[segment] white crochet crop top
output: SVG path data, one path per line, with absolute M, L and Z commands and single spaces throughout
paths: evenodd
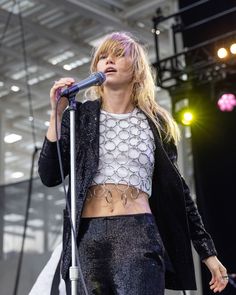
M 99 140 L 99 163 L 97 172 L 92 182 L 91 186 L 101 184 L 105 184 L 110 183 L 118 185 L 121 184 L 134 187 L 146 193 L 151 196 L 153 170 L 154 168 L 154 155 L 155 145 L 152 131 L 151 130 L 146 117 L 137 107 L 131 113 L 119 114 L 109 113 L 101 109 L 100 119 Z

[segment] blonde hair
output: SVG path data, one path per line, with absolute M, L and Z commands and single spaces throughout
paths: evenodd
M 118 56 L 128 55 L 132 59 L 133 75 L 133 88 L 131 97 L 133 104 L 142 110 L 154 123 L 157 128 L 160 135 L 162 135 L 163 140 L 168 142 L 174 140 L 175 144 L 179 140 L 180 134 L 177 124 L 169 113 L 156 102 L 155 97 L 155 84 L 151 69 L 149 65 L 147 54 L 143 46 L 132 36 L 128 33 L 124 32 L 114 32 L 106 37 L 104 41 L 96 48 L 94 52 L 90 70 L 94 73 L 97 69 L 97 64 L 101 55 L 109 53 Z M 86 92 L 86 96 L 88 96 L 92 99 L 102 98 L 103 90 L 103 86 L 93 86 Z

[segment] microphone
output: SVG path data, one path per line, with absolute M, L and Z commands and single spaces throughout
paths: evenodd
M 94 85 L 99 86 L 106 80 L 106 77 L 104 73 L 102 72 L 96 72 L 92 74 L 89 77 L 83 80 L 62 91 L 63 92 L 59 95 L 62 97 L 70 97 L 76 95 L 76 93 L 83 89 L 87 88 Z

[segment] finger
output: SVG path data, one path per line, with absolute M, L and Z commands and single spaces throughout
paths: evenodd
M 222 282 L 222 278 L 223 277 L 222 272 L 224 271 L 219 268 L 216 268 L 214 271 L 214 276 L 217 282 L 220 283 Z
M 211 285 L 210 289 L 214 291 L 212 292 L 221 292 L 226 286 L 228 282 L 229 281 L 225 278 L 221 278 L 220 280 L 216 280 L 214 284 Z
M 222 278 L 219 284 L 219 288 L 222 290 L 225 288 L 228 283 L 228 276 L 226 276 Z
M 221 272 L 217 271 L 217 269 L 213 269 L 215 270 L 211 270 L 211 282 L 210 280 L 209 284 L 212 285 L 217 282 L 217 279 L 219 275 L 220 277 L 220 273 Z
M 53 87 L 51 88 L 50 92 L 50 96 L 55 99 L 57 98 L 60 93 L 61 89 L 62 91 L 64 87 L 65 89 L 69 86 L 73 84 L 73 83 L 66 82 L 68 83 L 60 82 L 55 82 Z
M 218 287 L 218 285 L 216 281 L 215 283 L 210 286 L 210 289 L 213 290 Z
M 226 286 L 227 286 L 229 278 L 227 273 L 227 269 L 222 265 L 221 267 L 220 265 L 221 279 L 219 290 L 220 293 Z
M 211 291 L 215 292 L 214 293 L 223 291 L 225 289 L 226 285 L 219 287 L 217 287 Z
M 67 81 L 71 80 L 69 81 L 74 81 L 74 78 L 72 77 L 63 77 L 57 80 L 58 81 L 63 80 L 61 81 L 69 80 Z
M 211 282 L 210 280 L 209 285 L 212 285 L 215 281 L 215 279 L 213 275 L 212 274 Z
M 222 281 L 222 277 L 219 271 L 220 270 L 215 270 L 212 274 L 212 278 L 209 284 L 210 284 L 210 289 L 213 290 L 214 290 L 220 286 Z
M 59 87 L 68 86 L 69 86 L 75 82 L 76 81 L 72 78 L 62 78 L 57 81 L 55 81 L 52 88 L 54 88 L 54 89 Z
M 75 82 L 76 81 L 72 78 L 62 78 L 54 82 L 54 84 L 61 83 L 65 83 L 65 84 L 69 83 L 70 84 Z
M 74 82 L 70 81 L 55 81 L 53 87 L 52 86 L 51 90 L 55 90 L 54 91 L 61 88 L 65 87 L 69 87 L 69 86 L 73 85 Z
M 56 82 L 55 82 L 52 88 L 52 89 L 56 90 L 56 89 L 72 85 L 74 83 L 67 81 L 68 82 L 62 81 L 58 81 Z

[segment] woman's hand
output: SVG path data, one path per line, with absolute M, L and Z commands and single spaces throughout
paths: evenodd
M 212 277 L 210 283 L 209 282 L 210 288 L 214 293 L 219 292 L 221 292 L 226 286 L 228 282 L 228 277 L 226 268 L 225 268 L 217 258 L 216 256 L 211 256 L 203 260 L 203 264 L 204 262 L 211 273 Z
M 72 85 L 75 81 L 74 79 L 69 77 L 64 77 L 66 78 L 62 78 L 57 81 L 55 81 L 53 86 L 50 91 L 50 100 L 52 111 L 55 111 L 57 99 L 61 90 L 66 88 Z M 68 104 L 68 100 L 66 98 L 62 98 L 58 106 L 58 113 L 57 115 L 61 116 Z

